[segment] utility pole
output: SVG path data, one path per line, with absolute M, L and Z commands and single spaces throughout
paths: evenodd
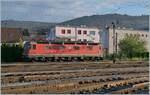
M 102 31 L 100 31 L 98 32 L 99 36 L 99 44 L 102 44 Z
M 115 36 L 116 41 L 115 45 L 116 43 L 115 47 L 116 45 L 115 49 L 116 47 L 116 52 L 115 50 L 117 56 L 117 52 L 118 46 L 117 45 L 118 41 L 117 43 L 118 33 L 116 33 L 116 38 Z
M 116 60 L 115 57 L 116 57 L 115 54 L 116 49 L 114 48 L 116 47 L 115 40 L 115 26 L 114 22 L 112 22 L 113 34 L 113 62 L 114 64 Z

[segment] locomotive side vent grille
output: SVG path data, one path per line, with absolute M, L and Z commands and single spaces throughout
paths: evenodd
M 77 46 L 72 47 L 76 50 L 80 50 L 80 48 L 81 47 Z
M 87 49 L 92 50 L 93 48 L 93 46 L 87 46 Z

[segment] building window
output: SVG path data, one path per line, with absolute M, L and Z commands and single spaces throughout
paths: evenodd
M 67 30 L 67 33 L 70 34 L 71 34 L 71 30 Z
M 95 31 L 90 31 L 90 35 L 95 35 Z
M 87 34 L 87 31 L 83 31 L 83 34 Z
M 81 30 L 78 30 L 78 34 L 81 34 Z
M 65 30 L 64 29 L 60 31 L 62 32 L 60 33 L 65 34 Z
M 147 33 L 146 36 L 147 37 L 148 37 Z

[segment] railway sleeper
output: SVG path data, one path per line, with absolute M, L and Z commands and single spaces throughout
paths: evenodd
M 77 86 L 75 86 L 75 84 L 67 84 L 69 85 L 64 84 L 60 85 L 62 84 L 58 85 L 58 84 L 55 86 L 54 86 L 59 92 L 61 89 L 67 90 L 71 88 L 71 87 L 75 88 L 75 87 L 79 89 L 80 85 L 85 85 L 86 83 L 87 82 L 82 82 L 84 83 Z M 120 84 L 125 82 L 126 83 L 134 83 L 133 80 L 131 82 L 130 80 L 126 81 L 125 80 L 121 82 L 114 82 L 107 84 L 103 85 L 104 89 L 107 89 L 109 87 L 107 86 L 113 83 Z M 40 87 L 38 84 L 37 87 Z M 91 85 L 90 83 L 89 86 Z M 138 81 L 137 79 L 136 81 Z M 141 78 L 140 77 L 140 79 L 141 79 Z M 47 85 L 48 85 L 48 84 L 47 83 Z M 76 84 L 76 85 L 77 85 L 78 84 Z M 42 85 L 41 86 L 42 88 Z M 44 86 L 44 85 L 43 84 L 43 86 Z M 52 88 L 52 85 L 51 86 Z M 36 86 L 35 87 L 36 89 Z M 102 88 L 102 87 L 101 86 L 101 88 Z M 54 89 L 54 88 L 53 87 L 53 89 Z M 65 88 L 66 88 L 67 89 L 65 89 Z M 17 89 L 16 90 L 17 92 Z
M 123 87 L 131 87 L 136 83 L 133 81 L 140 81 L 138 80 L 132 80 L 132 81 L 118 82 L 114 83 L 116 82 L 109 84 L 102 85 L 104 86 L 98 89 L 105 90 L 106 90 L 107 94 L 108 92 L 108 90 L 112 89 L 113 92 L 114 89 L 112 88 Z M 81 91 L 80 91 L 81 93 L 83 92 Z M 126 91 L 125 93 L 127 93 Z M 96 92 L 96 91 L 95 90 L 95 92 Z M 89 94 L 90 94 L 90 93 L 89 92 Z
M 21 82 L 19 83 L 24 82 L 37 81 L 46 81 L 50 80 L 63 79 L 68 79 L 77 77 L 75 76 L 74 76 L 70 77 L 72 76 L 66 77 L 41 77 L 43 76 L 38 77 L 34 76 L 36 77 L 32 77 L 24 76 L 25 77 L 21 76 L 20 77 L 16 77 L 13 79 L 12 77 L 11 80 L 8 78 L 4 79 L 6 80 L 2 79 L 2 81 L 5 85 L 5 83 L 10 83 Z M 101 82 L 110 81 L 114 81 L 123 80 L 127 78 L 121 77 L 111 77 L 113 78 L 102 79 L 96 80 L 94 80 L 92 81 L 96 83 Z M 140 82 L 144 81 L 145 80 L 141 80 Z M 56 73 L 59 74 L 61 73 Z M 83 75 L 82 77 L 84 77 Z M 138 76 L 137 77 L 138 79 Z

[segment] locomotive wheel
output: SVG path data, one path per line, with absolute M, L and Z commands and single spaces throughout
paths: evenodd
M 78 61 L 83 62 L 85 60 L 81 57 L 78 57 Z
M 31 58 L 30 61 L 33 62 L 49 62 L 47 61 L 52 62 L 87 62 L 85 61 L 90 62 L 97 61 L 97 62 L 104 59 L 101 58 L 103 57 L 33 57 L 35 58 Z
M 77 57 L 73 57 L 71 58 L 73 62 L 76 62 L 78 60 Z
M 54 57 L 49 57 L 48 60 L 50 62 L 54 62 L 55 58 L 54 60 Z

